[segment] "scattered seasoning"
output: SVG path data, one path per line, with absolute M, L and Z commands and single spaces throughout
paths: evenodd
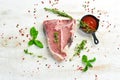
M 48 18 L 48 15 L 46 15 L 46 18 Z
M 41 1 L 42 4 L 44 4 L 44 1 Z
M 110 32 L 110 30 L 107 31 Z
M 22 60 L 25 60 L 25 58 L 22 58 Z
M 37 13 L 36 12 L 36 10 L 34 10 L 33 13 Z M 34 14 L 34 15 L 35 15 L 36 14 Z
M 77 78 L 74 78 L 74 80 L 77 80 Z
M 95 74 L 95 80 L 98 80 L 98 75 Z
M 36 61 L 39 62 L 39 60 Z
M 39 67 L 37 67 L 37 70 L 39 70 Z
M 24 29 L 27 30 L 27 27 Z
M 36 22 L 33 23 L 36 24 Z
M 16 26 L 18 29 L 19 24 L 17 24 Z
M 53 64 L 58 64 L 56 62 Z
M 104 55 L 104 57 L 107 57 L 107 55 Z
M 38 4 L 34 4 L 34 6 L 38 6 Z
M 59 67 L 60 67 L 60 65 L 56 66 Z
M 76 69 L 82 71 L 83 70 L 83 66 L 82 68 L 81 66 Z
M 28 13 L 30 13 L 30 10 L 28 10 Z
M 25 42 L 25 40 L 22 41 Z
M 20 41 L 18 44 L 21 45 Z
M 4 26 L 7 24 L 3 23 L 3 27 Z
M 50 65 L 49 64 L 47 68 L 50 68 L 52 66 Z
M 34 17 L 34 19 L 37 19 L 37 17 Z
M 18 37 L 15 37 L 16 40 Z
M 26 34 L 26 37 L 30 36 L 28 35 L 30 34 Z
M 24 36 L 23 32 L 21 35 L 22 36 Z
M 116 26 L 117 25 L 114 25 L 114 29 Z
M 45 64 L 46 67 L 48 64 Z
M 49 0 L 49 4 L 51 4 L 51 0 Z
M 7 38 L 10 40 L 11 38 L 12 37 Z
M 118 50 L 120 49 L 118 48 L 117 48 Z

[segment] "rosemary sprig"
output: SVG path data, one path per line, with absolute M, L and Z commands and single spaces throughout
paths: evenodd
M 72 19 L 74 19 L 72 17 L 63 11 L 59 11 L 59 10 L 52 8 L 54 9 L 46 8 L 47 7 L 43 8 L 47 11 L 49 11 L 55 14 L 58 14 L 58 16 L 66 17 Z
M 82 21 L 78 20 L 79 22 L 79 24 L 80 28 L 84 29 L 82 30 L 88 33 L 96 31 L 92 29 L 91 29 L 89 25 L 81 20 Z

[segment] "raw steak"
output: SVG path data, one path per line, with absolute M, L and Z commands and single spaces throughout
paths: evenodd
M 76 21 L 74 19 L 70 20 L 61 20 L 56 19 L 52 20 L 47 20 L 43 22 L 44 30 L 46 34 L 48 45 L 49 48 L 53 56 L 56 60 L 60 61 L 64 60 L 67 55 L 67 52 L 68 44 L 72 42 L 71 40 L 75 29 L 76 23 Z

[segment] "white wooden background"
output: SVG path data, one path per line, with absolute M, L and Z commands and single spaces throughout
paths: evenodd
M 119 1 L 117 0 L 94 0 L 60 0 L 57 2 L 59 3 L 52 6 L 52 4 L 48 4 L 50 0 L 43 0 L 44 4 L 42 4 L 42 0 L 0 0 L 0 80 L 119 80 L 120 78 L 120 24 L 120 18 Z M 97 10 L 100 10 L 102 13 L 100 19 L 100 25 L 96 34 L 100 42 L 98 45 L 94 45 L 93 40 L 91 35 L 87 35 L 83 33 L 77 28 L 75 35 L 77 36 L 74 40 L 71 46 L 68 51 L 69 55 L 68 53 L 67 61 L 62 61 L 64 62 L 59 63 L 53 59 L 50 55 L 49 51 L 47 50 L 47 46 L 44 33 L 43 34 L 42 26 L 42 22 L 47 19 L 64 19 L 48 12 L 45 12 L 43 8 L 46 7 L 55 7 L 61 10 L 63 10 L 72 15 L 75 19 L 79 19 L 86 14 L 90 14 L 90 12 L 85 11 L 83 7 L 81 6 L 83 5 L 85 1 L 90 2 L 89 6 L 90 10 L 91 8 L 95 8 L 95 13 L 93 15 L 98 16 Z M 87 48 L 88 49 L 81 52 L 81 57 L 84 53 L 85 54 L 90 58 L 96 57 L 97 61 L 93 64 L 95 66 L 84 73 L 80 71 L 76 70 L 78 65 L 80 66 L 84 66 L 81 62 L 81 58 L 75 57 L 73 61 L 70 62 L 68 61 L 74 52 L 74 48 L 76 44 L 81 42 L 84 38 L 88 41 L 87 46 L 86 44 Z M 29 30 L 31 26 L 35 26 L 39 31 L 39 34 L 38 39 L 42 41 L 44 45 L 44 49 L 40 49 L 35 46 L 27 47 L 28 38 L 24 37 L 28 34 L 29 34 Z M 24 54 L 23 50 L 27 48 L 33 52 L 37 55 L 42 55 L 47 58 L 47 60 L 36 58 L 38 57 L 31 56 Z M 22 37 L 19 31 L 22 28 L 25 35 Z M 54 5 L 55 1 L 51 0 Z M 19 25 L 17 29 L 16 25 L 19 24 Z M 35 14 L 32 12 L 36 11 L 36 13 Z M 48 15 L 48 18 L 45 17 Z M 97 74 L 97 78 L 95 77 Z M 8 39 L 11 38 L 12 36 L 12 39 Z M 88 52 L 86 51 L 91 50 Z M 22 41 L 25 40 L 25 42 Z M 26 30 L 24 29 L 27 28 Z

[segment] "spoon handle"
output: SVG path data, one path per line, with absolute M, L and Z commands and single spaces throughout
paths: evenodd
M 96 36 L 95 33 L 92 33 L 93 39 L 94 39 L 94 43 L 97 44 L 99 43 L 99 41 Z

